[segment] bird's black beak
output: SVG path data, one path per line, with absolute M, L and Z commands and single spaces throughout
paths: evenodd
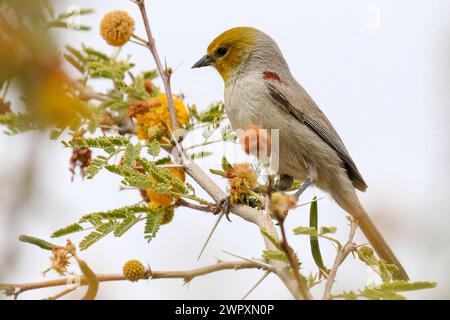
M 191 67 L 194 68 L 199 68 L 209 66 L 211 66 L 213 62 L 213 60 L 210 56 L 206 55 L 204 56 Z

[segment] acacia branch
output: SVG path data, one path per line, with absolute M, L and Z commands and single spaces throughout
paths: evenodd
M 180 271 L 153 271 L 153 270 L 141 278 L 141 280 L 170 279 L 174 279 L 178 278 L 183 279 L 186 283 L 197 277 L 220 271 L 227 270 L 258 269 L 263 269 L 267 271 L 271 271 L 271 269 L 267 268 L 264 264 L 257 261 L 241 260 L 236 261 L 220 261 L 215 264 L 195 269 Z M 80 276 L 78 279 L 70 278 L 71 277 L 54 280 L 21 284 L 0 284 L 0 288 L 6 291 L 10 290 L 15 297 L 27 291 L 45 288 L 67 285 L 74 285 L 75 280 L 77 280 L 76 284 L 83 286 L 88 285 L 85 276 Z M 123 274 L 97 274 L 98 282 L 123 281 L 127 280 Z M 65 295 L 66 290 L 62 291 Z
M 356 231 L 358 226 L 356 222 L 353 218 L 348 218 L 351 219 L 349 237 L 346 243 L 343 247 L 339 248 L 332 268 L 331 269 L 328 274 L 328 278 L 326 283 L 324 292 L 323 299 L 326 300 L 330 299 L 331 290 L 334 284 L 335 279 L 338 269 L 342 263 L 346 258 L 350 252 L 351 252 L 355 249 L 355 245 L 353 241 Z
M 199 211 L 213 213 L 217 211 L 217 209 L 215 206 L 207 205 L 209 206 L 203 205 L 199 205 L 188 202 L 181 198 L 177 200 L 175 204 L 177 206 L 182 206 Z
M 299 263 L 292 249 L 288 243 L 284 225 L 284 219 L 280 223 L 280 227 L 282 239 L 281 247 L 285 253 L 289 261 L 291 268 L 292 269 L 299 288 L 303 295 L 305 300 L 311 300 L 313 299 L 299 271 L 300 267 Z
M 179 143 L 174 138 L 176 147 L 173 155 L 176 162 L 184 164 L 186 173 L 195 181 L 218 203 L 227 196 L 223 190 L 193 161 L 187 158 Z M 148 47 L 155 61 L 160 76 L 163 82 L 167 97 L 168 105 L 172 120 L 173 128 L 177 128 L 177 124 L 171 90 L 170 83 L 170 74 L 162 65 L 157 51 L 146 12 L 144 0 L 130 0 L 138 5 L 143 19 L 148 39 Z M 231 208 L 231 212 L 265 230 L 277 240 L 279 237 L 271 217 L 267 214 L 245 205 L 236 204 Z M 290 271 L 288 266 L 284 262 L 272 260 L 270 262 L 273 268 L 273 272 L 277 274 L 291 293 L 295 299 L 305 299 L 305 295 L 299 287 L 295 278 Z M 276 250 L 276 247 L 270 240 L 263 236 L 267 250 Z
M 131 0 L 138 6 L 141 13 L 142 17 L 148 40 L 145 45 L 150 51 L 156 64 L 158 72 L 163 82 L 163 84 L 166 94 L 168 107 L 171 119 L 172 124 L 172 128 L 178 128 L 178 123 L 176 117 L 175 109 L 174 105 L 172 92 L 170 84 L 170 78 L 171 74 L 162 64 L 158 53 L 156 47 L 155 40 L 152 33 L 146 11 L 145 4 L 145 0 Z
M 227 196 L 225 192 L 192 160 L 187 160 L 182 154 L 178 154 L 177 158 L 185 159 L 184 163 L 186 172 L 193 179 L 218 203 Z M 276 239 L 279 238 L 273 222 L 270 216 L 263 212 L 246 205 L 238 204 L 234 204 L 231 208 L 231 212 L 247 221 L 257 225 L 260 229 L 262 228 Z M 305 299 L 305 296 L 299 287 L 295 278 L 290 271 L 288 266 L 281 261 L 271 260 L 270 263 L 274 269 L 273 272 L 280 278 L 291 293 L 295 299 Z M 266 249 L 271 250 L 277 250 L 276 246 L 271 241 L 271 240 L 263 236 L 265 243 Z

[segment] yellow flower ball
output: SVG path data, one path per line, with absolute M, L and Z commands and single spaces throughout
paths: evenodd
M 156 98 L 152 98 L 146 103 L 149 107 L 148 112 L 141 114 L 135 114 L 136 124 L 136 130 L 137 134 L 140 139 L 148 140 L 152 137 L 149 136 L 149 130 L 154 132 L 155 128 L 159 128 L 164 132 L 164 136 L 168 137 L 169 132 L 166 128 L 172 128 L 172 124 L 167 102 L 167 98 L 165 94 L 159 94 Z M 177 121 L 179 126 L 182 126 L 188 123 L 189 119 L 189 115 L 186 107 L 181 99 L 174 97 L 174 104 Z
M 109 45 L 116 46 L 121 46 L 128 42 L 132 36 L 135 28 L 135 23 L 133 18 L 129 16 L 128 12 L 116 10 L 108 13 L 104 16 L 101 22 L 100 27 L 100 33 L 103 38 Z
M 142 263 L 138 260 L 128 260 L 123 266 L 123 274 L 126 279 L 132 282 L 135 282 L 145 277 L 147 273 L 147 271 Z
M 174 201 L 179 198 L 179 196 L 175 196 L 171 194 L 162 194 L 157 192 L 153 189 L 146 189 L 146 194 L 149 201 L 149 205 L 151 209 L 155 210 L 159 210 L 162 208 L 167 208 L 173 205 Z M 184 183 L 185 180 L 185 171 L 181 168 L 167 168 L 168 171 L 177 179 Z M 157 186 L 157 181 L 152 177 L 151 180 Z

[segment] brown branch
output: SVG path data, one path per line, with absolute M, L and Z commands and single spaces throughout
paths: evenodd
M 218 203 L 227 196 L 225 193 L 194 161 L 188 160 L 184 157 L 185 172 L 190 176 Z M 271 217 L 265 213 L 248 206 L 240 204 L 236 204 L 231 207 L 231 212 L 245 220 L 252 223 L 265 230 L 275 238 L 277 239 L 278 235 Z M 291 293 L 295 299 L 305 299 L 305 296 L 298 286 L 297 281 L 290 271 L 286 264 L 280 261 L 271 260 L 270 263 L 273 267 L 273 271 L 282 281 Z M 271 240 L 263 236 L 265 243 L 266 249 L 271 250 L 277 250 L 276 246 L 271 241 Z M 183 153 L 176 155 L 178 159 L 183 159 Z
M 306 285 L 304 280 L 300 274 L 299 269 L 300 269 L 300 265 L 292 249 L 288 243 L 284 225 L 284 219 L 279 221 L 282 239 L 281 247 L 285 253 L 289 261 L 291 268 L 292 269 L 299 288 L 305 300 L 312 300 L 313 298 Z
M 213 213 L 217 211 L 217 207 L 216 209 L 215 206 L 211 206 L 199 205 L 188 202 L 185 200 L 181 198 L 177 200 L 175 204 L 177 206 L 182 206 L 199 211 Z
M 334 284 L 335 279 L 338 269 L 342 263 L 346 258 L 350 252 L 351 252 L 355 249 L 355 245 L 353 241 L 358 225 L 354 219 L 350 217 L 350 231 L 348 239 L 346 243 L 343 247 L 339 248 L 334 262 L 333 266 L 329 272 L 327 281 L 325 285 L 323 299 L 326 300 L 330 299 L 331 290 Z
M 238 260 L 240 261 L 220 261 L 216 264 L 195 269 L 180 271 L 152 271 L 140 280 L 171 279 L 182 278 L 186 283 L 197 277 L 220 271 L 227 270 L 258 269 L 262 269 L 270 271 L 270 269 L 264 267 L 264 264 L 258 262 L 258 261 Z M 14 295 L 15 297 L 27 291 L 45 288 L 74 284 L 74 278 L 65 278 L 61 279 L 38 282 L 21 284 L 0 284 L 0 288 L 14 290 Z M 98 274 L 97 278 L 99 282 L 119 281 L 123 281 L 127 280 L 123 274 Z M 81 276 L 78 282 L 80 286 L 88 285 L 85 277 Z M 63 293 L 66 293 L 64 289 Z
M 155 40 L 152 33 L 148 19 L 145 6 L 145 0 L 131 0 L 138 6 L 141 13 L 145 28 L 148 40 L 146 44 L 145 44 L 150 51 L 155 61 L 157 68 L 159 74 L 163 82 L 164 87 L 166 94 L 169 111 L 171 118 L 172 126 L 175 130 L 178 126 L 173 99 L 172 91 L 170 84 L 170 74 L 167 69 L 163 67 L 156 48 Z

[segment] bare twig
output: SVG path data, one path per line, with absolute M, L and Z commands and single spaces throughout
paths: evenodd
M 330 299 L 331 290 L 334 284 L 335 279 L 338 269 L 342 263 L 346 258 L 350 252 L 351 252 L 355 249 L 355 245 L 353 241 L 358 225 L 354 219 L 350 217 L 350 231 L 348 239 L 346 243 L 343 247 L 338 250 L 333 266 L 329 272 L 327 281 L 325 285 L 323 299 L 326 300 Z
M 45 299 L 46 300 L 56 300 L 74 291 L 79 288 L 76 286 L 74 286 L 74 287 L 66 289 L 60 292 Z
M 227 270 L 256 269 L 264 268 L 260 263 L 252 261 L 242 260 L 237 261 L 221 261 L 215 264 L 195 269 L 182 271 L 153 271 L 141 278 L 144 280 L 167 279 L 174 279 L 178 278 L 183 279 L 188 282 L 197 277 L 220 271 Z M 60 279 L 39 282 L 20 284 L 0 284 L 0 288 L 14 289 L 14 296 L 17 296 L 27 291 L 39 289 L 73 284 L 74 280 L 73 278 L 64 278 Z M 97 278 L 99 282 L 120 281 L 124 281 L 126 280 L 123 274 L 98 274 Z M 86 277 L 82 276 L 79 279 L 80 286 L 87 285 Z M 60 293 L 67 293 L 66 290 Z
M 155 40 L 152 33 L 146 11 L 145 4 L 145 0 L 130 0 L 133 2 L 139 7 L 142 17 L 147 35 L 148 40 L 146 44 L 152 55 L 155 61 L 158 71 L 163 82 L 164 87 L 166 94 L 169 111 L 171 117 L 172 127 L 176 129 L 178 127 L 172 93 L 170 83 L 170 74 L 167 69 L 163 67 L 156 48 Z
M 199 205 L 188 202 L 185 200 L 181 198 L 177 200 L 175 204 L 177 206 L 182 206 L 199 211 L 212 213 L 216 210 L 214 206 Z
M 230 252 L 223 250 L 224 253 L 234 257 L 240 259 L 247 261 L 256 263 L 263 267 L 264 268 L 268 270 L 272 269 L 271 268 L 271 265 L 256 259 L 252 258 L 247 258 Z

